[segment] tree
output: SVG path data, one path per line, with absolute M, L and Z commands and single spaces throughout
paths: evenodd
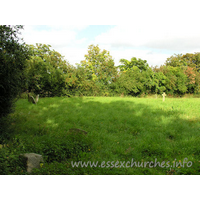
M 7 115 L 11 110 L 13 103 L 13 101 L 21 91 L 21 89 L 23 86 L 23 71 L 25 68 L 25 61 L 28 57 L 28 52 L 24 44 L 25 43 L 19 43 L 23 41 L 19 38 L 20 30 L 21 29 L 23 29 L 23 26 L 17 25 L 19 26 L 1 25 L 0 28 L 0 117 Z
M 174 72 L 175 76 L 176 74 L 177 80 L 176 85 L 177 87 L 176 92 L 179 94 L 185 94 L 187 91 L 187 77 L 183 70 L 177 67 L 178 68 L 173 68 L 175 69 Z
M 180 69 L 178 75 L 176 72 L 177 81 L 177 87 L 180 88 L 176 91 L 180 91 L 177 93 L 186 93 L 184 92 L 193 93 L 199 93 L 199 83 L 200 63 L 200 53 L 187 53 L 183 55 L 181 54 L 176 55 L 176 54 L 167 59 L 166 64 L 167 67 L 175 67 L 182 68 Z
M 163 74 L 165 76 L 165 80 L 164 84 L 166 89 L 166 92 L 172 95 L 177 90 L 177 86 L 176 84 L 177 80 L 176 73 L 175 75 L 174 70 L 175 68 L 171 66 L 161 66 L 160 70 Z
M 134 57 L 129 61 L 125 59 L 120 59 L 120 63 L 122 64 L 117 67 L 119 68 L 121 73 L 120 73 L 119 77 L 116 82 L 118 83 L 118 88 L 120 88 L 120 92 L 126 94 L 135 96 L 136 95 L 143 93 L 148 93 L 153 85 L 153 72 L 151 68 L 149 66 L 146 60 L 138 59 Z M 123 90 L 122 88 L 124 88 L 124 92 Z
M 81 66 L 85 68 L 86 70 L 87 75 L 88 79 L 93 80 L 95 83 L 100 85 L 104 87 L 104 86 L 108 86 L 116 76 L 117 74 L 117 69 L 114 65 L 114 61 L 112 58 L 112 57 L 109 52 L 105 50 L 101 51 L 98 45 L 90 45 L 88 48 L 88 53 L 89 54 L 85 55 L 85 60 L 81 61 Z
M 162 73 L 164 72 L 159 71 L 158 73 L 157 71 L 154 75 L 154 80 L 153 84 L 154 83 L 152 88 L 153 90 L 153 92 L 154 90 L 157 95 L 157 93 L 162 94 L 165 90 L 166 92 L 165 82 L 166 84 L 166 76 Z
M 179 67 L 188 67 L 188 66 L 193 68 L 199 72 L 200 70 L 200 53 L 196 53 L 192 54 L 191 53 L 187 53 L 183 55 L 181 54 L 175 54 L 169 58 L 167 58 L 166 63 L 165 61 L 166 66 Z
M 86 69 L 80 66 L 78 66 L 75 70 L 76 81 L 75 90 L 75 95 L 82 96 L 89 96 L 96 95 L 100 94 L 100 89 L 96 84 L 94 80 L 90 79 L 87 78 L 87 76 Z
M 166 91 L 171 94 L 176 94 L 174 93 L 181 95 L 186 93 L 187 89 L 187 77 L 185 73 L 185 71 L 186 67 L 182 67 L 178 66 L 179 67 L 167 66 L 161 66 L 159 70 L 158 70 L 156 74 L 157 78 L 155 79 L 159 80 L 159 87 L 160 87 L 164 88 L 159 92 L 161 93 L 165 91 Z
M 192 68 L 194 68 L 194 70 L 198 70 L 196 71 L 200 72 L 200 53 L 197 53 L 191 54 L 188 53 L 184 55 L 183 54 L 182 59 L 185 59 L 187 63 L 187 67 L 188 66 Z
M 149 68 L 149 66 L 146 60 L 138 59 L 136 57 L 132 57 L 131 60 L 132 61 L 129 61 L 125 59 L 120 59 L 120 63 L 121 63 L 123 64 L 118 66 L 122 72 L 123 71 L 132 70 L 134 66 L 135 67 L 138 67 L 140 71 L 140 72 L 145 71 Z
M 196 76 L 198 72 L 195 72 L 194 68 L 188 66 L 186 70 L 185 69 L 185 74 L 187 77 L 187 84 L 188 92 L 190 93 L 194 93 L 196 84 Z
M 31 56 L 30 59 L 27 60 L 27 64 L 26 75 L 28 77 L 27 82 L 27 87 L 29 91 L 32 91 L 38 94 L 41 94 L 41 96 L 60 96 L 66 88 L 66 84 L 70 84 L 71 83 L 67 82 L 69 76 L 68 75 L 72 70 L 73 67 L 66 61 L 65 61 L 63 56 L 59 53 L 54 50 L 49 49 L 52 47 L 50 45 L 42 44 L 36 44 L 36 48 L 34 45 L 27 45 L 28 48 Z
M 1 122 L 2 122 L 3 118 L 13 111 L 14 105 L 15 100 L 17 96 L 21 91 L 24 84 L 25 76 L 24 78 L 23 72 L 25 68 L 25 62 L 29 55 L 27 49 L 24 44 L 22 39 L 19 37 L 20 31 L 24 27 L 20 25 L 13 26 L 9 25 L 0 25 L 0 126 L 1 128 L 3 126 Z
M 120 94 L 135 96 L 143 92 L 144 90 L 144 85 L 143 83 L 144 79 L 143 75 L 138 67 L 133 67 L 132 70 L 126 71 L 124 71 L 120 72 L 120 75 L 116 82 L 116 89 L 115 89 L 117 93 L 122 93 Z
M 143 82 L 144 88 L 143 86 L 144 90 L 143 88 L 143 93 L 148 94 L 152 92 L 152 90 L 156 83 L 155 80 L 155 74 L 153 70 L 151 70 L 153 69 L 149 67 L 149 68 L 146 69 L 148 70 L 142 71 L 141 75 L 142 74 L 143 78 Z
M 186 59 L 184 59 L 182 54 L 175 54 L 169 58 L 168 57 L 165 63 L 166 66 L 179 67 L 187 66 L 187 62 Z

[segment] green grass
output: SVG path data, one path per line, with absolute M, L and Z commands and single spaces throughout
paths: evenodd
M 176 99 L 167 97 L 164 103 L 161 98 L 156 99 L 152 98 L 131 98 L 107 97 L 57 98 L 41 98 L 37 105 L 30 104 L 26 99 L 20 99 L 16 104 L 16 109 L 12 116 L 12 125 L 13 138 L 9 147 L 17 155 L 26 151 L 42 154 L 45 159 L 44 166 L 40 169 L 35 169 L 32 174 L 200 174 L 200 102 L 198 98 L 180 98 Z M 111 167 L 111 162 L 109 167 L 72 167 L 71 161 L 88 161 L 101 163 L 110 161 L 116 164 L 117 161 L 127 163 L 133 159 L 137 162 L 155 162 L 155 159 L 160 162 L 169 160 L 172 167 L 149 167 L 148 163 L 146 167 Z M 76 138 L 68 132 L 70 128 L 75 128 L 82 129 L 88 132 L 87 136 L 77 136 Z M 191 167 L 175 167 L 174 168 L 173 161 L 179 162 L 179 160 L 183 163 L 184 157 L 193 163 Z M 25 170 L 20 168 L 15 174 L 24 174 Z M 6 173 L 12 173 L 12 170 Z

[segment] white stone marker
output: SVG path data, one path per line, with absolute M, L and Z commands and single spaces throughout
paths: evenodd
M 165 100 L 165 96 L 167 96 L 164 91 L 162 95 L 163 97 L 163 103 Z
M 26 162 L 27 166 L 27 172 L 31 173 L 32 169 L 35 168 L 40 168 L 40 163 L 43 163 L 44 161 L 42 155 L 37 154 L 33 153 L 27 153 L 19 155 L 22 156 L 26 158 L 27 164 Z

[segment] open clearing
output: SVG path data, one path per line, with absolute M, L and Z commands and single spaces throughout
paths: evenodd
M 42 168 L 34 170 L 32 174 L 200 174 L 200 102 L 198 98 L 166 98 L 164 103 L 161 98 L 156 99 L 144 98 L 96 97 L 80 97 L 68 98 L 56 97 L 54 98 L 41 98 L 37 105 L 30 104 L 26 99 L 17 100 L 15 113 L 12 114 L 12 126 L 16 143 L 17 144 L 12 147 L 16 149 L 16 154 L 29 151 L 42 154 L 47 161 Z M 77 150 L 78 140 L 69 148 L 74 149 L 79 153 L 71 152 L 67 158 L 66 150 L 63 146 L 64 142 L 68 145 L 65 136 L 70 128 L 76 128 L 87 131 L 87 136 L 81 136 L 82 146 Z M 79 161 L 88 163 L 88 167 L 81 167 L 79 162 L 79 167 L 73 167 L 72 163 Z M 90 162 L 98 163 L 96 167 L 90 167 Z M 184 158 L 186 161 L 183 168 L 183 164 Z M 60 144 L 56 141 L 60 139 Z M 181 162 L 181 165 L 176 163 Z

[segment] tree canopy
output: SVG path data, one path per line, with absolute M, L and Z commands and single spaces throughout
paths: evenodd
M 93 80 L 97 83 L 100 83 L 104 85 L 108 85 L 116 75 L 117 71 L 117 69 L 114 65 L 114 60 L 113 60 L 111 55 L 110 55 L 109 51 L 105 50 L 101 51 L 98 45 L 97 46 L 93 45 L 90 45 L 88 48 L 88 53 L 89 54 L 85 55 L 85 60 L 81 61 L 81 66 L 84 67 L 87 72 L 87 74 L 88 78 Z
M 51 96 L 72 96 L 76 95 L 80 96 L 84 95 L 89 96 L 111 96 L 124 94 L 134 96 L 149 94 L 160 94 L 164 92 L 171 95 L 182 95 L 188 93 L 199 94 L 200 72 L 200 53 L 175 54 L 168 58 L 164 64 L 157 68 L 149 67 L 147 61 L 140 58 L 133 57 L 129 60 L 122 58 L 119 66 L 115 66 L 114 60 L 109 51 L 100 49 L 99 45 L 92 44 L 88 48 L 88 53 L 83 57 L 86 58 L 75 66 L 71 65 L 61 54 L 53 49 L 50 45 L 46 44 L 26 45 L 20 41 L 19 33 L 23 26 L 0 26 L 1 36 L 0 46 L 1 74 L 0 87 L 2 96 L 0 98 L 2 103 L 11 105 L 11 100 L 22 90 L 37 93 L 42 97 Z M 6 113 L 1 106 L 2 113 Z
M 124 94 L 134 96 L 148 94 L 161 94 L 165 92 L 171 95 L 182 95 L 186 93 L 193 93 L 197 94 L 199 91 L 200 76 L 199 69 L 199 53 L 181 55 L 183 54 L 174 55 L 167 59 L 164 66 L 163 64 L 158 68 L 150 68 L 146 60 L 142 60 L 141 58 L 132 57 L 131 60 L 124 59 L 120 59 L 120 65 L 116 67 L 110 52 L 106 50 L 101 50 L 98 45 L 90 45 L 84 59 L 75 67 L 70 65 L 68 61 L 64 60 L 63 56 L 54 50 L 52 50 L 50 45 L 40 44 L 36 44 L 36 46 L 31 45 L 27 45 L 27 47 L 31 56 L 27 61 L 26 75 L 27 79 L 27 88 L 32 91 L 39 93 L 43 96 L 57 96 L 66 95 L 68 96 L 79 95 L 94 96 L 92 95 L 108 96 Z

